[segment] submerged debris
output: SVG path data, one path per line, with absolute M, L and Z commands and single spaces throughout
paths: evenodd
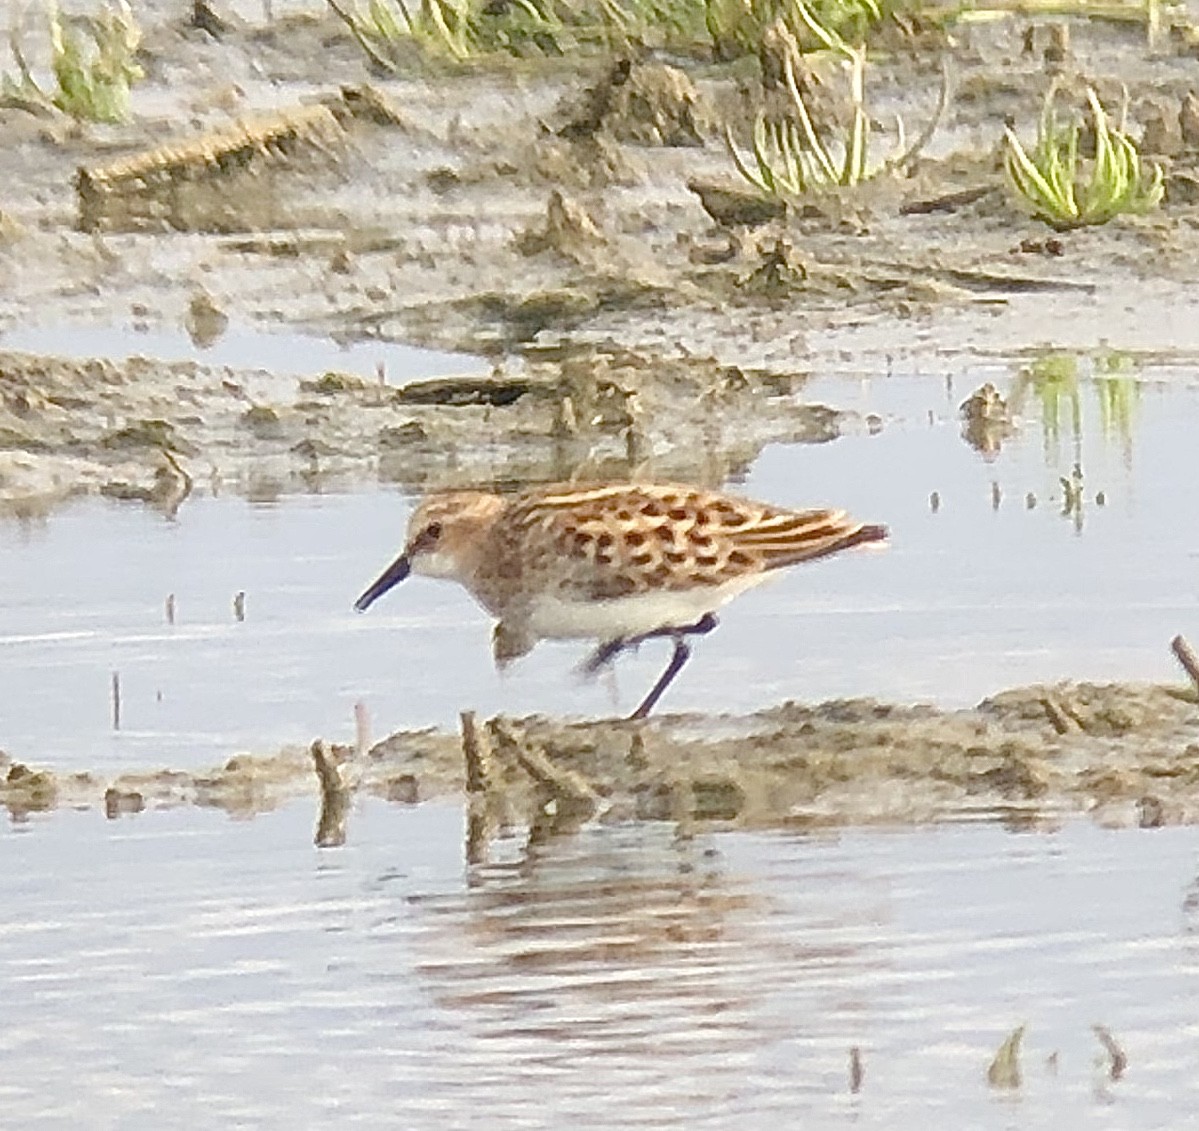
M 1020 1047 L 1026 1026 L 1021 1025 L 1010 1034 L 1000 1047 L 987 1070 L 987 1081 L 993 1087 L 999 1089 L 1018 1089 L 1022 1083 L 1022 1076 L 1020 1064 Z
M 1099 1024 L 1094 1024 L 1092 1029 L 1108 1056 L 1109 1060 L 1108 1070 L 1110 1079 L 1115 1082 L 1121 1079 L 1127 1067 L 1127 1055 L 1106 1026 Z
M 962 436 L 969 445 L 986 457 L 991 458 L 1000 451 L 1003 443 L 1015 432 L 1015 422 L 1008 405 L 993 383 L 986 382 L 961 404 L 959 411 L 963 423 Z

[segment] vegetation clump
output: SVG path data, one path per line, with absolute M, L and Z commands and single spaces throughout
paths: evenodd
M 65 18 L 53 2 L 47 9 L 52 58 L 51 65 L 56 84 L 54 93 L 46 94 L 34 78 L 15 35 L 10 42 L 20 79 L 4 75 L 0 83 L 0 92 L 7 98 L 34 108 L 52 106 L 80 120 L 121 124 L 130 117 L 131 86 L 145 76 L 136 58 L 143 34 L 126 0 L 104 3 L 96 15 L 84 18 Z
M 1077 119 L 1066 126 L 1059 125 L 1055 111 L 1056 85 L 1046 95 L 1040 119 L 1036 146 L 1028 153 L 1011 127 L 1005 127 L 1004 163 L 1008 184 L 1022 205 L 1053 228 L 1063 230 L 1104 223 L 1121 214 L 1142 214 L 1156 207 L 1163 197 L 1163 173 L 1159 165 L 1144 169 L 1137 147 L 1121 126 L 1113 128 L 1095 92 L 1089 87 L 1086 92 L 1095 138 L 1094 158 L 1083 160 L 1079 151 L 1081 124 Z

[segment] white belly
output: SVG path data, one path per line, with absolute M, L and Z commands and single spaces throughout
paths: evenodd
M 601 601 L 567 601 L 555 596 L 540 598 L 533 603 L 528 624 L 531 632 L 539 638 L 583 638 L 605 640 L 635 637 L 667 627 L 682 627 L 696 623 L 706 614 L 713 612 L 750 587 L 768 579 L 768 575 L 759 573 L 738 579 L 720 587 L 705 587 L 682 591 L 661 591 Z

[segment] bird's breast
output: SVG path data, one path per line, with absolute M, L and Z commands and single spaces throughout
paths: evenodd
M 656 590 L 630 596 L 600 600 L 574 599 L 555 594 L 536 597 L 529 605 L 528 625 L 531 632 L 541 638 L 582 638 L 606 640 L 639 636 L 664 628 L 687 626 L 719 608 L 745 589 L 766 579 L 764 575 L 759 574 L 719 586 L 706 586 L 677 590 Z

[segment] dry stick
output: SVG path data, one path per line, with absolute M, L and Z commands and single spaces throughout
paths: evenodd
M 118 671 L 113 671 L 111 677 L 112 699 L 112 717 L 113 729 L 119 731 L 121 723 L 121 699 L 120 676 Z
M 1171 642 L 1171 647 L 1176 657 L 1195 685 L 1197 693 L 1199 693 L 1199 658 L 1184 637 L 1180 634 L 1175 636 Z
M 864 1071 L 860 1048 L 853 1045 L 850 1050 L 850 1092 L 856 1094 L 860 1092 L 864 1075 Z

